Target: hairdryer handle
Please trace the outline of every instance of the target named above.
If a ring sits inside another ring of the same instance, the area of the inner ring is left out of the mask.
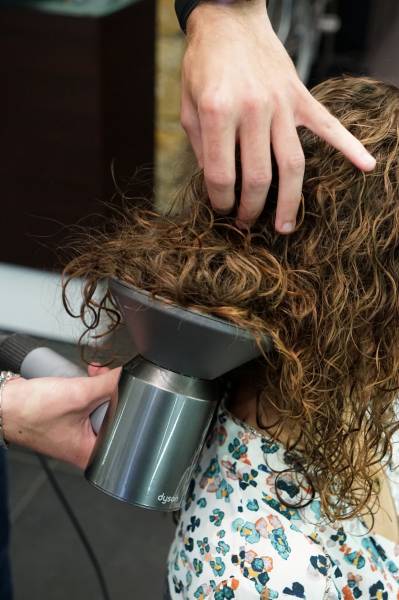
[[[109,400],[105,400],[102,404],[95,409],[90,415],[91,424],[94,432],[98,434],[107,412],[110,402]]]
[[[83,377],[88,376],[86,372],[75,364],[49,348],[41,346],[39,342],[28,336],[20,334],[14,334],[5,338],[0,345],[0,368],[9,370],[20,373],[23,378],[30,379],[40,377]],[[100,428],[109,404],[109,399],[104,399],[104,402],[91,413],[90,418],[94,432],[97,434]]]

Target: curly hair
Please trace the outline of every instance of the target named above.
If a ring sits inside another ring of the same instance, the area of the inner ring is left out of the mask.
[[[115,328],[120,316],[108,290],[99,301],[92,295],[103,278],[116,277],[177,304],[222,317],[252,331],[257,338],[268,335],[274,348],[257,363],[258,412],[260,422],[271,404],[279,417],[278,429],[271,433],[277,440],[280,430],[299,431],[288,448],[300,448],[301,466],[320,497],[323,512],[330,521],[351,518],[371,511],[370,500],[378,504],[374,475],[392,459],[392,434],[399,428],[395,408],[399,379],[399,90],[393,86],[365,78],[344,77],[325,81],[311,91],[377,158],[377,168],[368,175],[356,169],[343,155],[302,127],[299,132],[306,159],[305,179],[297,227],[292,235],[284,236],[274,230],[278,180],[274,180],[263,212],[253,228],[245,232],[234,225],[234,216],[219,216],[211,209],[202,172],[196,172],[177,196],[182,203],[179,211],[160,214],[143,201],[128,206],[114,218],[112,229],[89,233],[77,248],[77,256],[66,266],[64,296],[70,278],[86,278],[80,315],[89,330],[96,328],[105,310]],[[241,183],[238,179],[235,192],[238,201]]]

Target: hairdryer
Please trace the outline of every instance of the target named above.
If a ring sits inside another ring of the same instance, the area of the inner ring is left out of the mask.
[[[260,350],[251,333],[222,319],[179,307],[113,278],[109,283],[110,291],[121,313],[138,355],[123,367],[119,385],[119,400],[115,409],[107,411],[85,474],[88,481],[109,495],[137,506],[164,511],[175,511],[181,507],[217,405],[225,392],[223,375],[260,355]],[[268,351],[270,340],[264,339],[263,350]],[[97,411],[105,411],[101,405]]]
[[[259,356],[260,351],[253,337],[249,332],[221,319],[171,304],[117,280],[111,280],[108,285],[139,355],[123,367],[119,385],[119,399],[115,415],[108,415],[98,436],[96,446],[85,474],[89,481],[104,491],[130,503],[148,508],[169,511],[178,510],[181,506],[216,407],[224,392],[221,376],[235,368]]]

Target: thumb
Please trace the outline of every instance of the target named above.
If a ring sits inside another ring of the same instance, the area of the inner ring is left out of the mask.
[[[110,400],[116,403],[117,393],[117,388],[122,368],[119,367],[100,374],[96,376],[84,378],[84,384],[85,388],[84,392],[87,400],[87,408],[89,412],[91,412],[105,401]]]
[[[110,371],[109,367],[102,366],[96,363],[93,363],[88,365],[88,373],[89,377],[97,376],[104,373]]]

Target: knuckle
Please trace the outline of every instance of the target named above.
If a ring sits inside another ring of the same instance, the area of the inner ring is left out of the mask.
[[[214,94],[212,95],[205,95],[200,99],[198,107],[200,112],[205,116],[212,118],[218,118],[227,116],[231,113],[232,109],[232,105],[231,101],[227,98],[221,95]]]
[[[195,124],[196,119],[196,115],[194,114],[192,109],[185,105],[184,104],[181,108],[180,113],[180,121],[181,125],[185,131],[187,131],[193,129]]]
[[[190,125],[189,126],[189,121],[186,117],[182,115],[180,118],[180,123],[183,129],[186,131],[189,129]]]
[[[189,115],[189,111],[183,108],[182,108],[180,112],[180,122],[183,127],[184,127],[188,126],[190,119]]]
[[[321,128],[326,132],[328,132],[334,129],[338,123],[338,119],[332,115],[327,111],[323,112],[321,116],[320,123]]]
[[[183,114],[180,119],[180,123],[183,129],[187,132],[191,130],[192,128],[192,119],[191,119]]]
[[[213,190],[217,192],[222,192],[234,186],[235,181],[235,177],[228,173],[221,172],[219,173],[213,173],[206,175],[206,181],[209,187]]]
[[[293,153],[286,158],[283,164],[285,170],[296,174],[299,173],[303,173],[305,166],[305,160],[303,152],[297,152]]]
[[[264,172],[254,173],[249,174],[245,181],[245,187],[250,190],[264,190],[270,186],[271,180],[271,174]]]
[[[253,94],[247,94],[243,101],[243,107],[245,111],[253,114],[257,114],[263,112],[267,109],[268,104],[266,99],[259,95]]]

